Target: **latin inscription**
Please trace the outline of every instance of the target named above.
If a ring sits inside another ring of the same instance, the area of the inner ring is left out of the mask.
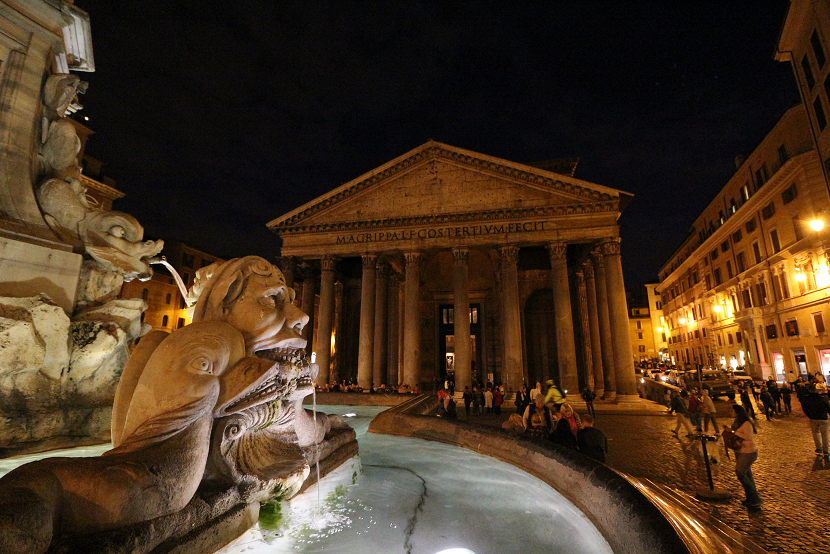
[[[544,231],[545,222],[526,222],[517,223],[447,227],[425,229],[393,231],[380,231],[338,236],[335,244],[346,244],[406,240],[460,237],[468,237],[523,232]]]

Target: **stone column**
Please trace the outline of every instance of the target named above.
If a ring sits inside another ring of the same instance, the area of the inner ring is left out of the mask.
[[[373,254],[363,254],[362,259],[363,268],[362,275],[360,328],[359,337],[358,370],[358,386],[362,388],[364,392],[369,393],[373,375],[375,302],[376,268],[377,255]]]
[[[605,264],[600,250],[595,250],[592,254],[594,263],[598,318],[598,322],[603,370],[604,393],[603,398],[607,400],[614,400],[616,395],[616,383],[613,346],[612,344],[608,294],[607,290]]]
[[[334,285],[334,311],[332,336],[335,339],[331,345],[332,352],[331,357],[330,383],[332,381],[340,382],[344,379],[342,364],[343,356],[338,353],[342,346],[341,342],[344,336],[342,332],[343,328],[344,314],[344,284],[338,280]]]
[[[387,345],[388,299],[388,280],[389,266],[384,263],[378,263],[376,269],[374,336],[374,345],[372,371],[372,379],[376,386],[386,383],[388,363],[387,357],[388,349]]]
[[[585,278],[589,333],[591,340],[592,366],[594,386],[594,391],[598,397],[602,397],[605,387],[603,375],[603,370],[602,349],[600,341],[600,337],[599,316],[597,304],[597,292],[593,266],[590,261],[583,264],[583,273]]]
[[[316,362],[319,367],[319,372],[316,382],[320,384],[329,382],[331,355],[331,336],[334,313],[334,272],[337,258],[330,256],[321,258],[321,271],[320,302],[318,314],[316,353]]]
[[[559,374],[558,384],[561,389],[570,391],[572,395],[578,389],[578,381],[575,354],[574,334],[566,255],[567,247],[566,243],[552,243],[548,245],[551,267],[554,308]]]
[[[470,333],[468,276],[468,266],[467,266],[469,250],[465,248],[452,248],[454,263],[453,275],[454,295],[454,332],[455,354],[454,362],[456,389],[463,392],[465,386],[471,386],[471,362]]]
[[[609,305],[609,313],[612,335],[612,346],[614,353],[614,360],[616,384],[617,400],[634,400],[639,398],[634,367],[632,346],[629,333],[628,314],[621,261],[619,238],[601,244],[606,270],[606,282]]]
[[[583,358],[585,363],[584,368],[585,373],[584,378],[584,382],[588,388],[595,389],[594,375],[593,370],[593,361],[592,342],[590,334],[587,300],[587,291],[586,283],[583,271],[579,271],[575,273],[577,283],[579,306],[579,319],[582,331],[584,353]]]
[[[292,256],[283,256],[279,261],[286,284],[290,288],[294,288],[295,280],[296,257]]]
[[[398,369],[396,383],[398,385],[404,382],[405,352],[405,320],[406,290],[405,275],[400,278],[398,285],[398,363],[397,365]]]
[[[412,386],[420,382],[420,265],[421,252],[405,252],[406,266],[404,318],[404,345],[403,349],[404,369],[403,381]]]
[[[502,299],[504,320],[502,324],[505,366],[503,370],[503,384],[507,391],[517,391],[525,379],[522,346],[520,305],[519,301],[517,264],[519,248],[515,246],[500,247],[501,265],[501,274],[503,295]]]
[[[301,300],[300,304],[301,310],[309,316],[309,321],[304,332],[307,342],[307,351],[312,353],[314,345],[314,337],[313,333],[314,325],[314,317],[316,293],[315,288],[315,278],[313,270],[307,268],[303,273],[303,283]]]
[[[398,382],[399,364],[399,324],[400,320],[399,307],[399,289],[400,277],[394,272],[389,279],[388,304],[388,327],[387,336],[388,352],[387,373],[385,377],[386,384],[397,386]]]

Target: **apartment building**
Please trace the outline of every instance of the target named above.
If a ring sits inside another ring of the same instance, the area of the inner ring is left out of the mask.
[[[830,245],[830,199],[823,172],[823,163],[815,147],[806,107],[802,104],[789,109],[749,157],[736,159],[736,173],[695,221],[686,240],[659,271],[660,282],[656,289],[662,296],[664,315],[668,328],[668,351],[673,363],[709,366],[745,366],[753,376],[785,378],[791,372],[795,374],[820,371],[830,375],[830,335],[827,330],[829,282],[827,253]]]

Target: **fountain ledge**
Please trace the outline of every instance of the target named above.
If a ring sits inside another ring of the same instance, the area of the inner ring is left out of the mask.
[[[370,424],[368,432],[419,438],[467,448],[511,464],[537,477],[557,490],[585,514],[597,528],[615,553],[663,554],[668,553],[760,553],[765,552],[750,541],[742,540],[738,534],[703,518],[683,504],[669,498],[654,487],[650,488],[607,466],[570,449],[529,440],[505,430],[477,426],[464,421],[434,417],[438,402],[434,397],[423,395],[378,414]]]

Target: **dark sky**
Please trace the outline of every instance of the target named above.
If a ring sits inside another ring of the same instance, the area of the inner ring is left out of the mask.
[[[579,156],[575,177],[635,194],[621,221],[624,271],[628,287],[656,280],[658,268],[681,242],[694,219],[733,174],[735,154],[749,154],[798,96],[789,64],[774,61],[773,54],[788,2],[421,2],[156,1],[75,0],[91,17],[96,73],[82,75],[91,85],[81,102],[94,134],[86,151],[104,161],[126,197],[114,206],[137,217],[151,238],[174,238],[223,257],[257,254],[272,258],[278,246],[265,223],[431,139],[517,162]]]

